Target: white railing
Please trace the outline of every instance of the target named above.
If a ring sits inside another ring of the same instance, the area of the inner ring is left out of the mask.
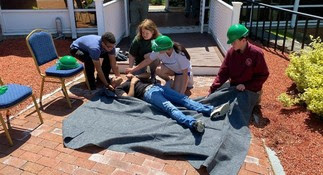
[[[47,30],[52,33],[56,33],[56,25],[55,21],[56,17],[61,17],[63,33],[71,33],[70,20],[68,10],[59,10],[54,10],[1,10],[1,23],[2,31],[3,35],[25,35],[29,33],[36,28],[41,28]]]
[[[96,6],[97,10],[98,29],[98,34],[101,35],[105,32],[112,32],[115,36],[118,44],[120,42],[122,38],[126,35],[126,24],[127,26],[125,15],[125,5],[124,0],[114,0],[109,2],[102,5],[102,9],[101,11],[99,6]],[[99,13],[98,12],[103,12],[101,13],[103,14]]]
[[[240,2],[232,2],[233,6],[228,5],[228,4],[221,0],[210,0],[210,4],[209,25],[208,32],[211,33],[218,45],[221,50],[225,55],[230,47],[231,46],[226,43],[227,41],[226,33],[228,29],[231,25],[239,22],[240,12],[241,7],[242,3]]]

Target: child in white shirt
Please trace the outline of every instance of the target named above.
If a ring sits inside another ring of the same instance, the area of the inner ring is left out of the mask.
[[[174,82],[170,84],[171,88],[182,94],[184,94],[187,88],[193,88],[193,79],[192,68],[189,55],[185,48],[178,43],[174,43],[168,36],[162,35],[153,40],[152,41],[152,48],[153,52],[145,55],[145,60],[135,67],[126,69],[126,73],[131,73],[141,69],[141,68],[146,66],[150,64],[153,60],[159,59],[162,64],[156,69],[156,74],[163,79],[168,83],[172,81],[171,76],[174,76]]]

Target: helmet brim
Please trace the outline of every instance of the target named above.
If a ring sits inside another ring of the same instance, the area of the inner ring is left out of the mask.
[[[166,47],[162,47],[157,44],[155,40],[152,40],[151,43],[152,46],[151,47],[152,51],[157,52],[164,51],[172,48],[173,47],[173,43],[171,40],[171,45],[170,45]]]
[[[250,31],[246,31],[241,37],[236,39],[230,40],[227,41],[227,44],[231,44],[236,40],[241,38],[244,37],[248,36],[249,32]]]

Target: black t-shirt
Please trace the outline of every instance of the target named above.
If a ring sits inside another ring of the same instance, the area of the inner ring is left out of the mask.
[[[140,81],[139,81],[135,84],[134,93],[134,97],[138,98],[143,99],[144,94],[145,92],[145,88],[151,84],[149,83],[144,83]],[[124,82],[124,83],[120,85],[115,88],[115,92],[117,95],[118,96],[122,96],[123,93],[128,93],[130,88],[130,81],[128,81]]]
[[[135,57],[135,65],[137,65],[141,63],[145,58],[144,57],[145,54],[152,52],[151,45],[151,40],[138,39],[137,36],[133,41],[130,47],[129,53],[133,56]]]

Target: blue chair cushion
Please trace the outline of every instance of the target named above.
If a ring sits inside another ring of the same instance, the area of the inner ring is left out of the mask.
[[[17,104],[28,97],[32,94],[32,90],[30,87],[22,85],[16,84],[7,84],[8,88],[6,92],[4,94],[0,95],[0,109],[4,109],[15,105]]]
[[[74,69],[64,70],[57,70],[56,65],[54,65],[48,68],[45,72],[47,76],[59,77],[63,78],[64,77],[69,77],[77,74],[82,71],[84,67],[83,68],[83,64],[80,64],[80,66]]]

